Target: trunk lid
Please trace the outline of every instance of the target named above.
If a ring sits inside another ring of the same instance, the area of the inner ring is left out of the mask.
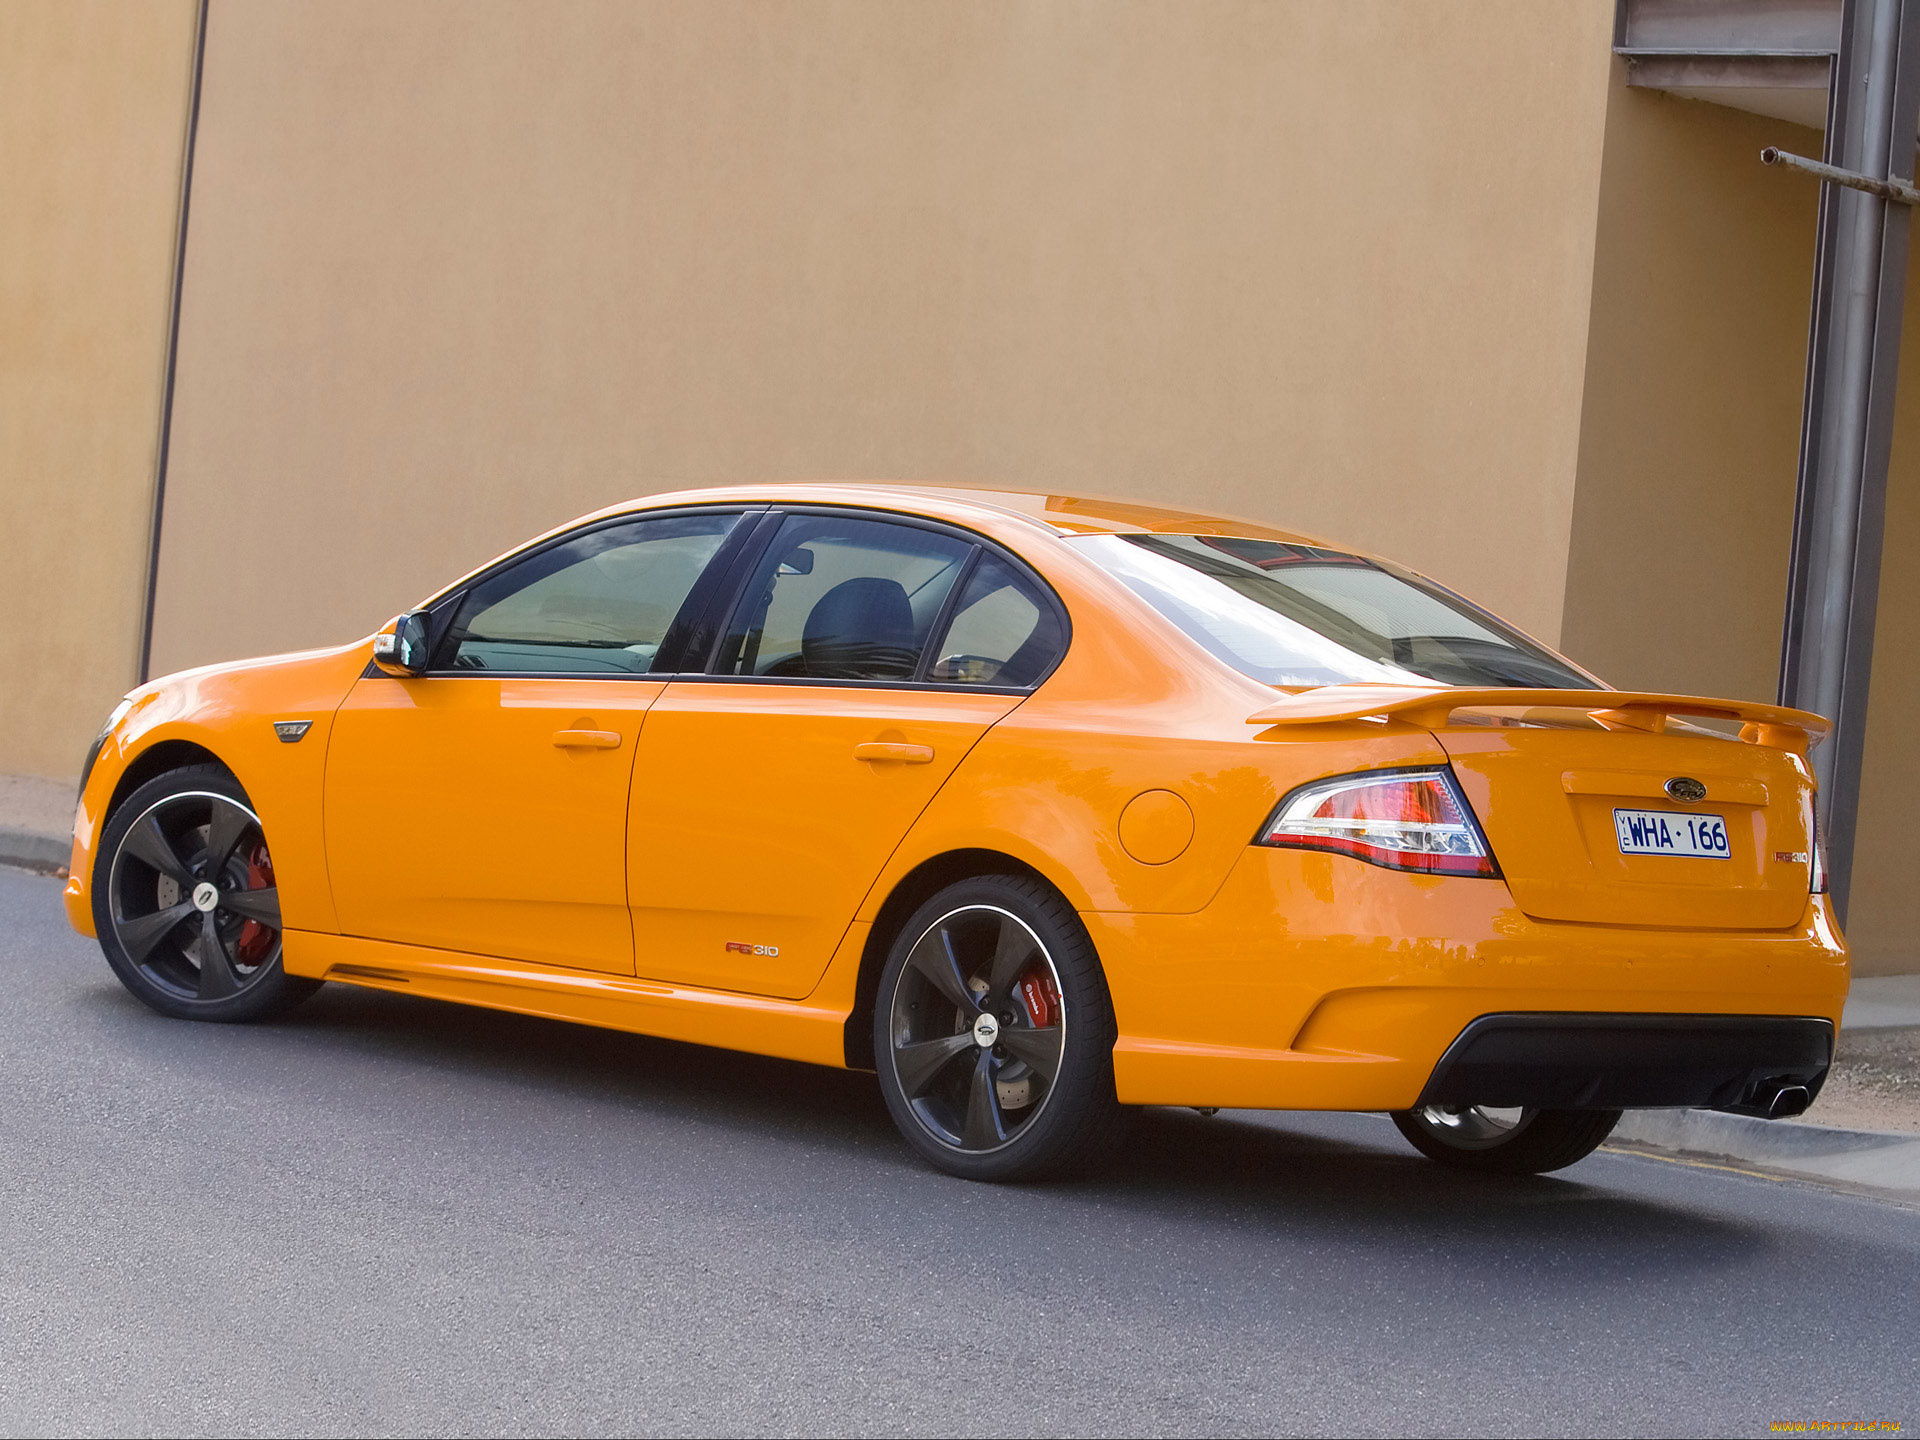
[[[1785,750],[1697,733],[1496,724],[1436,728],[1519,908],[1536,919],[1670,928],[1783,929],[1801,922],[1809,902],[1811,787],[1802,761]],[[1726,856],[1623,852],[1623,825],[1639,845],[1641,832],[1632,816],[1616,820],[1615,810],[1725,820]],[[1700,782],[1706,795],[1692,804],[1675,798],[1665,786],[1679,777]]]

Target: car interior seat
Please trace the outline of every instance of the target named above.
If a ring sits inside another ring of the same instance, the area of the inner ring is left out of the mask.
[[[920,646],[911,604],[903,586],[895,580],[879,577],[858,577],[841,582],[826,592],[810,611],[803,627],[802,656],[807,676],[818,678],[867,679],[912,679]]]

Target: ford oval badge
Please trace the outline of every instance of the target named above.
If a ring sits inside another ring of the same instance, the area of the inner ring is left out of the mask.
[[[1707,787],[1699,780],[1689,777],[1682,776],[1669,779],[1664,787],[1667,794],[1675,800],[1684,803],[1696,803],[1705,799],[1707,794]]]

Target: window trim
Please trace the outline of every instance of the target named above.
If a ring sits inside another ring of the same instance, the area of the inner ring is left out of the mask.
[[[438,662],[459,605],[470,590],[539,553],[601,530],[639,521],[728,513],[741,517],[692,588],[663,639],[660,653],[692,667],[625,673],[595,672],[474,670],[432,665],[418,678],[601,681],[609,683],[658,682],[804,686],[827,688],[1028,696],[1044,685],[1064,662],[1074,638],[1071,614],[1050,582],[1025,558],[984,534],[964,526],[876,506],[728,502],[710,505],[681,505],[604,517],[519,548],[429,599],[419,608],[428,611],[433,661]],[[812,677],[724,675],[712,669],[750,575],[787,516],[818,515],[883,521],[944,534],[974,546],[929,633],[929,642],[952,620],[952,605],[985,551],[1028,580],[1055,617],[1062,639],[1052,663],[1029,685],[1011,686],[922,679],[932,646],[924,650],[912,680],[852,680]],[[369,662],[361,678],[398,679]]]
[[[953,682],[928,682],[928,674],[937,642],[944,639],[950,630],[959,600],[972,576],[979,566],[984,550],[982,546],[975,544],[964,559],[954,580],[929,626],[928,636],[916,663],[913,680],[930,683],[957,683]]]
[[[753,517],[765,514],[768,505],[729,503],[704,506],[675,506],[604,517],[521,547],[431,598],[422,608],[429,613],[430,664],[418,679],[544,679],[622,683],[667,680],[678,672],[666,669],[631,672],[547,670],[462,669],[451,666],[445,653],[456,613],[468,594],[476,587],[541,554],[592,534],[634,523],[733,514],[740,520],[728,533],[691,588],[663,636],[659,654],[674,657],[687,648],[689,617],[704,614],[710,593],[731,576],[732,558],[758,529]],[[361,678],[403,678],[386,674],[370,661]]]
[[[1030,696],[1056,672],[1071,648],[1073,633],[1070,613],[1050,583],[1024,558],[981,533],[960,525],[876,506],[772,504],[756,528],[753,540],[732,568],[725,591],[714,611],[719,617],[701,670],[676,674],[674,680],[731,684],[800,686],[851,689]],[[714,670],[739,605],[744,601],[746,586],[786,518],[793,516],[822,516],[892,523],[957,539],[973,547],[934,620],[912,679],[891,680],[724,674]],[[934,641],[949,622],[962,585],[978,563],[982,552],[990,553],[1031,582],[1044,603],[1053,609],[1062,639],[1052,663],[1029,685],[1009,686],[926,680],[924,675]]]

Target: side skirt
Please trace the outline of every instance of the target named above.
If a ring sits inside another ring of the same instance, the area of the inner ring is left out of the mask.
[[[283,933],[286,973],[478,1006],[842,1068],[845,1064],[844,1028],[849,1009],[679,986],[619,976],[530,965],[435,949],[330,934],[289,930]]]

